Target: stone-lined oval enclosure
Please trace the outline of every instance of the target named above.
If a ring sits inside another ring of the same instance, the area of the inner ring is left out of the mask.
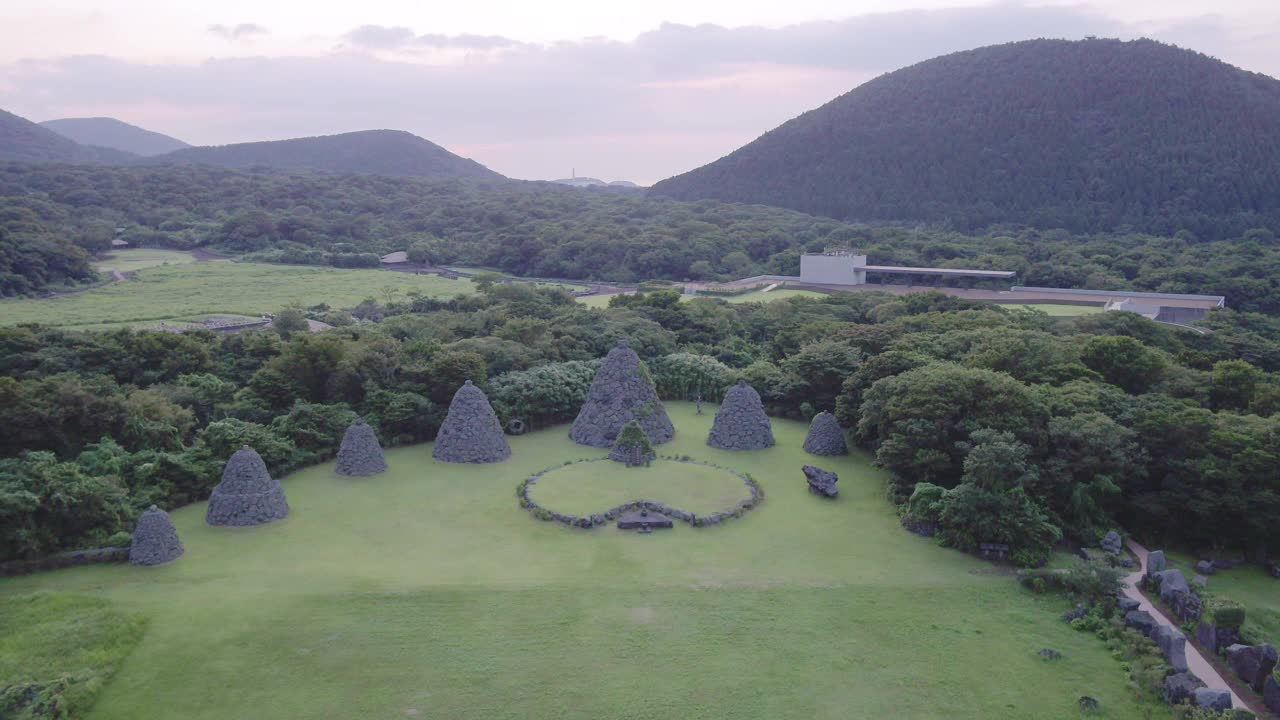
[[[572,442],[566,424],[509,438],[512,458],[497,464],[434,463],[431,444],[386,449],[387,471],[366,482],[339,476],[332,461],[279,478],[292,510],[285,521],[232,530],[204,525],[204,502],[169,512],[186,552],[180,560],[153,567],[102,564],[0,579],[0,596],[49,591],[99,596],[147,619],[146,632],[84,720],[225,720],[229,718],[447,718],[497,720],[572,720],[616,717],[638,707],[644,717],[731,717],[743,720],[831,720],[864,717],[981,719],[1078,718],[1077,698],[1095,696],[1109,719],[1144,716],[1105,644],[1059,620],[1067,602],[1029,593],[982,562],[904,531],[884,494],[886,476],[860,451],[816,463],[839,474],[840,499],[834,503],[811,495],[799,467],[816,459],[803,451],[806,423],[773,418],[774,448],[744,453],[705,447],[715,408],[696,416],[692,403],[670,402],[666,409],[678,432],[660,454],[690,457],[753,476],[767,493],[761,508],[706,532],[687,527],[643,536],[612,530],[581,531],[534,520],[517,507],[514,489],[524,478],[568,460],[605,455]],[[1048,646],[1061,652],[1064,660],[1048,663],[1035,653]]]
[[[624,508],[643,506],[678,520],[694,523],[697,518],[720,520],[752,510],[762,497],[754,481],[741,473],[700,462],[659,458],[646,467],[627,467],[608,459],[593,459],[555,467],[536,474],[523,482],[518,493],[522,503],[537,515],[539,508],[564,523],[582,525],[585,519],[592,525],[603,525]]]

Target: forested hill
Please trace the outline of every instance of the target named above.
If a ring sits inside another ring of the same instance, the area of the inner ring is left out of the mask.
[[[472,160],[460,157],[433,143],[404,131],[388,130],[371,130],[326,136],[183,149],[146,160],[153,164],[199,164],[232,168],[269,167],[280,169],[308,169],[339,173],[351,173],[438,179],[505,180],[503,176]]]
[[[144,156],[158,155],[189,147],[189,143],[112,118],[102,117],[88,118],[68,118],[44,121],[40,125],[80,144],[104,147]]]
[[[1234,236],[1251,227],[1280,228],[1280,80],[1242,70],[1197,53],[1148,40],[1130,41],[1092,39],[1081,41],[1038,40],[988,47],[944,56],[881,76],[822,106],[793,119],[716,162],[656,184],[652,192],[682,199],[713,199],[774,205],[842,219],[948,222],[963,230],[1008,221],[1078,231],[1105,231],[1125,227],[1168,235],[1186,229],[1203,238]]]
[[[83,145],[19,116],[0,109],[0,161],[93,163],[98,162],[126,162],[134,157],[130,154],[109,148]]]

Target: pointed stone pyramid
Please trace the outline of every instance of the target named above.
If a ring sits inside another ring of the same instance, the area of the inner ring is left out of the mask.
[[[164,564],[183,556],[184,548],[167,513],[153,504],[147,511],[143,512],[139,518],[133,534],[128,558],[131,565],[150,566]]]
[[[737,384],[729,389],[719,407],[707,441],[708,446],[731,450],[754,450],[772,447],[775,443],[770,422],[764,411],[759,393],[742,379]]]
[[[829,412],[823,411],[814,416],[803,446],[804,450],[811,454],[823,456],[847,455],[849,451],[842,431],[833,415]]]
[[[260,455],[248,445],[244,445],[226,462],[221,482],[213,489],[206,514],[206,523],[215,526],[250,526],[268,523],[287,516],[289,509],[284,493],[279,483],[271,477]]]
[[[437,435],[432,455],[438,461],[454,463],[484,463],[501,462],[510,456],[511,452],[500,423],[484,392],[468,380],[454,395],[445,419]]]
[[[610,459],[624,464],[628,467],[648,466],[656,457],[653,447],[641,426],[635,421],[630,421],[623,427],[609,454]]]
[[[368,476],[384,472],[387,468],[383,452],[372,427],[365,423],[362,418],[358,418],[345,432],[337,457],[336,470],[338,474],[349,476]]]
[[[668,442],[674,437],[674,428],[637,354],[630,348],[625,340],[621,340],[616,348],[610,351],[595,376],[587,397],[570,431],[571,440],[579,444],[601,448],[611,448],[625,424],[634,420],[638,422],[651,443],[656,445]]]

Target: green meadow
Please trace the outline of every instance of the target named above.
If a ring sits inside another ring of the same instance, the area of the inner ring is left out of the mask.
[[[97,698],[88,720],[272,718],[480,718],[488,719],[686,718],[797,719],[900,718],[1078,718],[1077,699],[1086,694],[1101,700],[1101,718],[1142,718],[1151,708],[1139,702],[1104,644],[1058,620],[1065,601],[1024,591],[1005,572],[902,530],[884,494],[885,476],[863,455],[818,459],[801,451],[806,425],[775,419],[776,448],[744,453],[709,449],[704,443],[715,409],[698,416],[690,403],[670,403],[677,439],[659,449],[751,474],[766,491],[765,503],[741,518],[709,529],[685,526],[644,536],[607,527],[584,531],[537,520],[518,507],[515,490],[523,477],[566,461],[605,454],[570,443],[565,426],[511,438],[513,457],[502,464],[471,466],[435,463],[429,444],[388,450],[389,472],[362,480],[337,476],[330,462],[282,479],[293,512],[281,522],[254,528],[210,528],[203,523],[203,502],[171,513],[187,554],[162,567],[92,566],[0,580],[0,602],[42,590],[87,597],[146,620],[146,633]],[[621,483],[643,483],[644,472],[595,462],[560,479],[598,492]],[[809,494],[800,466],[806,462],[839,472],[840,497],[830,502]],[[654,463],[655,483],[712,482],[671,463]],[[1057,649],[1064,658],[1049,662],[1036,655],[1043,648]]]

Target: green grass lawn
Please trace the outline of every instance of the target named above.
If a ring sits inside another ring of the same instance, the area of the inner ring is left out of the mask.
[[[276,311],[293,302],[307,307],[324,302],[335,308],[351,307],[370,296],[382,301],[384,288],[394,288],[402,299],[409,290],[442,297],[472,292],[472,284],[467,280],[373,270],[346,270],[316,267],[224,262],[206,262],[141,269],[127,282],[64,297],[0,301],[0,325],[34,322],[70,328],[101,329],[124,326],[155,325],[157,320],[190,320],[211,315],[257,315]]]
[[[693,457],[752,474],[767,492],[765,503],[739,520],[710,529],[685,526],[645,536],[603,527],[588,531],[536,520],[518,507],[515,490],[522,478],[566,460],[604,454],[571,444],[564,426],[511,438],[513,457],[502,464],[471,466],[434,463],[429,444],[388,450],[389,472],[363,480],[338,477],[331,463],[295,473],[283,481],[293,513],[283,521],[258,528],[210,528],[203,524],[204,503],[172,513],[187,555],[158,568],[94,566],[0,580],[0,597],[39,590],[87,593],[148,617],[148,631],[87,716],[90,720],[270,718],[623,718],[963,718],[1078,718],[1077,699],[1086,694],[1101,700],[1104,718],[1137,718],[1154,707],[1138,703],[1102,642],[1059,621],[1062,599],[1032,595],[990,566],[903,531],[884,495],[885,476],[863,455],[816,459],[800,451],[807,425],[774,419],[777,447],[745,454],[705,446],[714,409],[698,417],[689,403],[670,403],[678,435],[659,452]],[[840,474],[840,499],[827,502],[808,493],[800,465],[814,462]],[[1063,652],[1063,659],[1048,663],[1035,654],[1046,646]]]
[[[731,510],[740,502],[750,499],[750,491],[740,477],[724,470],[704,465],[657,459],[648,467],[626,468],[608,461],[601,463],[579,463],[551,470],[536,481],[529,491],[530,498],[546,509],[570,515],[584,516],[599,513],[628,502],[646,500],[661,502],[672,507],[699,515]]]
[[[689,296],[682,296],[682,299],[688,300],[698,297],[724,300],[730,303],[763,302],[770,302],[776,300],[798,297],[806,297],[818,299],[828,296],[827,294],[807,290],[793,289],[779,287],[770,291],[754,290],[740,295],[726,296],[709,295]]]
[[[100,272],[107,272],[114,270],[127,273],[155,266],[189,264],[195,262],[193,255],[187,251],[181,251],[142,248],[113,251],[108,255],[94,262],[94,268]]]
[[[1042,311],[1053,317],[1071,317],[1099,313],[1105,311],[1102,306],[1069,305],[1059,304],[1002,304],[1003,307],[1014,309],[1030,309]]]
[[[1257,565],[1249,564],[1223,571],[1219,571],[1208,577],[1208,588],[1210,592],[1236,600],[1246,607],[1245,633],[1259,640],[1280,646],[1280,581],[1270,576],[1265,569]],[[1196,574],[1194,568],[1197,558],[1183,553],[1165,551],[1170,566],[1182,570],[1188,579]]]

